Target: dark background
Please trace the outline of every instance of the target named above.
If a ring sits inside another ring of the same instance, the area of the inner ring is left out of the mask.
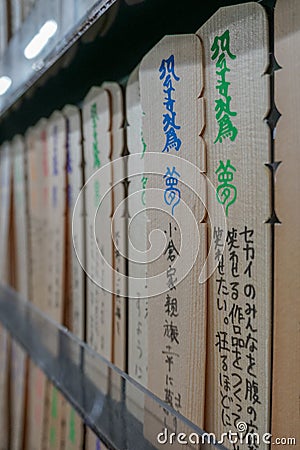
[[[15,107],[9,109],[0,120],[0,144],[6,140],[10,140],[16,133],[24,134],[28,127],[36,124],[41,117],[49,117],[54,110],[63,108],[67,103],[80,105],[80,103],[92,85],[99,85],[104,81],[118,81],[125,85],[128,76],[148,51],[166,34],[194,33],[219,7],[246,2],[242,0],[145,0],[140,4],[129,6],[122,0],[118,0],[117,5],[113,5],[114,11],[108,10],[106,17],[102,18],[89,29],[90,39],[85,35],[56,63],[52,75],[48,72],[30,88],[30,95],[24,95]],[[109,15],[115,17],[103,36],[103,24]],[[274,0],[263,0],[263,4],[272,6]]]

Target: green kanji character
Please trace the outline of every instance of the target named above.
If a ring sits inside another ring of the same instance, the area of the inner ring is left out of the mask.
[[[219,56],[220,52],[220,47],[223,54],[225,51],[231,59],[236,59],[236,55],[232,54],[230,51],[230,37],[229,30],[227,30],[220,36],[216,36],[212,45],[211,49],[212,53],[213,51],[212,60],[214,60]]]
[[[225,210],[226,216],[228,216],[228,210],[229,206],[233,204],[236,200],[237,196],[237,189],[232,183],[236,169],[231,163],[230,160],[227,160],[225,165],[220,159],[219,166],[215,173],[218,175],[218,180],[220,184],[217,189],[217,201],[223,205],[226,205]]]
[[[218,121],[219,126],[219,130],[218,135],[214,142],[215,143],[219,142],[222,143],[224,139],[229,137],[231,141],[234,141],[238,133],[238,132],[237,128],[233,125],[230,118],[228,114],[224,114]]]

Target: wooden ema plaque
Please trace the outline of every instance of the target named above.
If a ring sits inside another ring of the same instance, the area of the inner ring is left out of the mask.
[[[203,428],[206,342],[206,286],[198,282],[206,251],[205,207],[201,200],[205,201],[205,183],[202,175],[205,171],[205,149],[201,135],[204,127],[203,104],[201,96],[203,88],[201,43],[196,35],[165,36],[142,60],[139,73],[143,119],[143,137],[147,150],[145,154],[145,172],[148,179],[146,188],[147,204],[147,235],[157,229],[165,239],[152,238],[151,245],[157,252],[153,258],[148,254],[148,276],[147,281],[149,298],[148,303],[148,388],[169,405],[199,426]],[[153,406],[145,399],[145,436],[157,446],[157,434],[166,428],[177,433],[177,423],[167,410]],[[187,267],[186,273],[182,267]],[[191,184],[195,192],[190,189]]]
[[[79,339],[84,340],[85,336],[85,316],[84,312],[85,292],[85,273],[79,261],[85,261],[85,228],[84,203],[81,204],[82,208],[79,215],[79,220],[72,236],[72,220],[73,212],[78,195],[83,187],[84,177],[84,165],[82,143],[81,120],[81,114],[79,109],[74,106],[68,105],[64,108],[63,113],[66,119],[66,139],[67,159],[66,163],[67,179],[67,255],[66,291],[68,305],[66,305],[66,321],[70,329]],[[67,404],[66,409],[65,450],[81,450],[83,443],[83,421],[75,410],[71,405]],[[76,251],[78,252],[79,260],[77,259]]]
[[[208,319],[207,376],[205,406],[205,431],[214,432],[219,440],[222,434],[231,431],[239,436],[257,432],[261,436],[269,431],[270,385],[271,307],[271,224],[266,222],[271,218],[271,195],[269,174],[266,166],[270,157],[269,129],[264,120],[269,112],[269,78],[267,74],[269,45],[267,17],[264,8],[254,2],[220,9],[196,33],[201,39],[204,55],[204,89],[206,124],[203,136],[206,144],[207,154],[207,174],[215,189],[214,195],[223,206],[226,217],[227,230],[218,227],[210,228],[210,242],[215,252],[216,269],[208,281]],[[232,444],[226,439],[223,444],[229,448],[243,450],[251,448],[245,443]],[[212,197],[208,195],[208,209],[211,209]],[[258,448],[263,449],[268,448],[261,442]]]
[[[35,306],[45,311],[45,300],[47,297],[47,285],[46,272],[47,250],[46,246],[48,234],[47,219],[46,214],[49,202],[48,175],[48,161],[47,154],[45,121],[42,121],[35,127],[28,130],[25,137],[26,143],[28,182],[28,203],[29,225],[29,252],[31,261],[30,264],[31,269],[29,281],[30,285],[30,299]],[[31,360],[29,363],[28,386],[28,399],[26,419],[26,448],[31,448],[35,450],[42,448],[46,441],[47,419],[48,383],[46,377],[41,370]],[[41,134],[43,134],[43,146],[41,142]]]
[[[6,284],[9,282],[9,272],[7,262],[8,254],[9,218],[10,214],[11,180],[11,150],[8,143],[4,143],[0,150],[0,197],[1,201],[0,232],[2,255],[0,263],[0,282]],[[8,398],[7,394],[8,390],[8,351],[9,347],[8,334],[1,324],[0,329],[0,408],[1,428],[3,431],[0,435],[0,448],[7,448],[8,444],[9,429],[8,428],[8,415],[7,411],[8,405]]]
[[[48,242],[48,259],[47,263],[48,285],[47,312],[52,319],[61,324],[63,320],[65,293],[65,262],[66,240],[66,128],[66,124],[65,119],[61,112],[55,111],[47,122],[47,142],[49,177],[49,192],[50,198],[48,214],[49,233]],[[52,385],[50,389],[49,406],[47,449],[56,449],[64,440],[65,434],[63,429],[65,421],[65,400],[62,394]],[[59,342],[57,342],[57,353],[58,351]]]
[[[84,100],[83,111],[84,155],[86,166],[86,186],[85,190],[86,208],[86,252],[87,286],[87,342],[94,350],[111,362],[113,354],[113,302],[112,289],[113,283],[111,272],[105,271],[104,260],[112,267],[112,247],[110,222],[111,210],[111,172],[106,170],[104,176],[98,173],[89,180],[92,175],[108,163],[111,152],[111,121],[109,93],[104,88],[93,87]],[[108,392],[108,372],[103,374],[103,381],[95,380],[96,385],[101,384],[101,388],[104,393]],[[101,196],[108,191],[104,201],[99,208]],[[89,434],[93,435],[92,431],[88,428],[86,437],[89,441]],[[99,283],[102,287],[95,284],[92,279]],[[99,258],[99,249],[103,257]],[[110,289],[104,291],[103,286]]]
[[[28,242],[28,229],[27,225],[28,221],[27,212],[26,164],[25,147],[25,140],[20,136],[16,136],[12,142],[11,147],[13,158],[12,164],[13,180],[13,223],[15,234],[15,288],[22,296],[26,300],[30,299],[29,286],[29,273],[30,267],[29,263]],[[11,446],[12,450],[17,450],[23,447],[23,443],[25,426],[24,422],[25,418],[25,399],[27,383],[27,371],[28,361],[25,351],[14,341],[12,341],[11,354],[12,358],[11,365],[12,374],[11,395],[11,416],[13,433],[11,433]]]

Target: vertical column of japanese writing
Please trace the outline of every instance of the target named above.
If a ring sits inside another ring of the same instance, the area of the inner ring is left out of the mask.
[[[241,381],[239,377],[236,381],[236,376],[240,377],[239,371],[243,370],[241,366],[241,355],[238,344],[239,340],[234,337],[240,326],[236,320],[236,315],[232,314],[236,311],[236,304],[230,305],[229,300],[233,302],[237,300],[239,295],[239,282],[235,279],[239,277],[238,270],[238,256],[235,250],[238,247],[234,245],[237,230],[229,232],[227,241],[230,258],[225,260],[224,254],[218,255],[218,242],[222,240],[224,230],[214,228],[214,240],[217,251],[216,256],[218,263],[218,278],[216,278],[217,290],[217,307],[218,311],[223,311],[223,320],[222,329],[226,331],[217,330],[215,344],[219,351],[222,370],[219,377],[219,387],[221,399],[221,413],[222,423],[224,427],[232,425],[227,411],[233,414],[235,409],[240,411],[242,407],[239,403],[241,392],[240,385]],[[229,94],[230,83],[228,77],[230,60],[236,59],[236,55],[231,52],[229,46],[230,38],[229,29],[220,36],[216,36],[211,47],[211,58],[216,67],[217,87],[219,98],[215,100],[216,108],[216,120],[218,124],[218,133],[213,144],[222,143],[226,138],[235,141],[238,131],[231,119],[238,114],[230,108],[231,98]],[[233,181],[236,170],[229,159],[225,162],[221,160],[216,171],[218,177],[217,200],[225,206],[225,212],[228,217],[229,207],[236,201],[237,191]],[[232,375],[227,352],[236,351],[232,366],[237,371]],[[231,279],[225,280],[224,266],[231,267]],[[229,340],[232,340],[233,347],[229,348]],[[230,326],[230,317],[232,318],[233,331]],[[233,388],[233,397],[230,397],[231,387]],[[227,318],[225,311],[229,313]],[[242,331],[239,329],[240,337]]]
[[[257,328],[256,290],[254,275],[256,270],[255,263],[255,239],[254,230],[245,225],[242,229],[232,228],[228,230],[226,238],[226,251],[220,255],[221,241],[224,231],[219,227],[214,229],[213,237],[215,252],[215,257],[218,262],[216,282],[217,288],[216,306],[219,313],[222,317],[222,329],[216,331],[215,343],[219,356],[222,370],[219,375],[219,386],[221,401],[221,420],[225,429],[233,424],[238,425],[246,411],[249,417],[249,432],[253,433],[257,431],[257,416],[256,407],[261,404],[260,395],[260,389],[257,382],[256,365],[256,359],[258,347]],[[227,265],[230,271],[224,271]],[[241,428],[241,432],[246,431]]]
[[[50,129],[51,135],[52,152],[51,171],[51,202],[50,213],[51,241],[49,242],[50,252],[49,259],[52,275],[50,279],[52,294],[48,312],[52,317],[55,320],[59,321],[60,293],[61,284],[60,283],[60,270],[61,268],[58,260],[61,250],[59,236],[59,215],[58,207],[61,200],[57,197],[63,193],[59,192],[58,185],[59,168],[58,159],[58,127],[56,123]],[[51,390],[50,427],[50,449],[58,445],[57,425],[58,409],[58,394],[56,388],[52,385]]]
[[[80,126],[81,124],[81,117],[79,109],[67,106],[64,111],[66,118],[66,147],[67,151],[66,158],[67,179],[68,237],[68,260],[66,265],[68,272],[68,291],[70,303],[70,310],[69,308],[71,330],[79,339],[84,340],[84,329],[85,323],[84,304],[85,300],[84,277],[84,273],[77,258],[75,248],[77,249],[80,260],[85,262],[84,253],[84,221],[85,221],[83,200],[80,204],[80,210],[79,221],[74,228],[74,232],[72,235],[72,215],[74,207],[83,185],[83,160],[81,140],[82,139]],[[81,447],[83,438],[83,424],[81,419],[72,406],[67,405],[66,410],[66,417],[68,417],[68,423],[65,434],[66,440],[65,450],[68,450]],[[76,358],[76,362],[79,366],[82,362]],[[72,240],[74,240],[74,247]]]
[[[164,394],[164,401],[179,412],[181,408],[181,400],[182,394],[174,389],[173,384],[173,372],[179,371],[180,363],[180,338],[181,330],[178,321],[178,317],[181,313],[176,294],[176,269],[173,265],[174,260],[180,256],[175,244],[179,236],[179,231],[175,221],[170,219],[164,232],[167,238],[167,246],[164,252],[166,267],[166,285],[168,289],[167,293],[165,294],[164,309],[165,318],[162,332],[164,339],[164,347],[161,351],[165,361],[164,374],[165,381]],[[165,135],[165,145],[161,152],[179,151],[182,143],[178,135],[178,131],[182,127],[176,122],[175,99],[176,88],[180,81],[180,77],[176,75],[175,68],[175,56],[171,54],[168,58],[162,60],[158,71],[158,75],[162,83],[162,90],[165,95],[164,102],[165,112],[162,118],[163,131]],[[171,209],[171,215],[174,216],[176,206],[180,203],[181,195],[178,185],[180,174],[173,165],[173,167],[166,167],[166,171],[163,177],[164,183],[164,201]],[[167,420],[168,414],[167,410],[164,410],[164,424],[167,428]],[[177,425],[176,418],[173,416],[173,423],[169,424],[177,430]]]
[[[119,250],[120,246],[120,230],[114,231],[114,241],[115,249],[114,247],[115,263],[115,287],[114,285],[115,291],[115,303],[116,301],[114,313],[115,317],[115,325],[114,323],[116,333],[120,338],[122,323],[124,319],[122,316],[122,299],[120,296],[121,280],[120,275],[120,269],[122,272],[122,257]],[[122,367],[122,370],[125,370],[125,367]]]
[[[66,301],[68,302],[65,309],[67,313],[66,321],[68,322],[65,325],[75,334],[74,327],[74,319],[75,297],[72,295],[73,291],[73,284],[74,249],[72,243],[72,212],[74,205],[76,192],[72,182],[72,174],[74,178],[73,167],[73,155],[71,155],[70,116],[69,118],[66,113],[66,185],[66,217],[67,225],[66,246],[67,258],[65,266],[66,268]],[[79,283],[74,281],[74,295],[77,294],[76,297],[80,296],[79,292],[76,292],[76,287]]]
[[[99,329],[99,306],[102,310],[102,306],[98,305],[96,291],[97,293],[97,286],[91,281],[89,281],[91,294],[91,306],[89,314],[90,324],[89,330],[91,334],[90,339],[90,343],[96,351],[98,349],[99,343],[97,343],[97,329]],[[96,102],[91,105],[90,112],[92,131],[92,152],[93,170],[96,170],[100,168],[100,154],[98,140],[97,124],[99,120],[99,117],[97,111],[97,104]],[[96,279],[97,274],[96,259],[96,254],[95,256],[96,249],[94,233],[94,217],[91,216],[91,211],[90,209],[89,222],[89,237],[90,241],[89,245],[90,251],[90,275]],[[93,196],[94,208],[96,209],[99,203],[100,197],[100,182],[95,176],[93,179]]]
[[[56,320],[60,320],[59,314],[60,302],[60,296],[61,294],[60,289],[61,285],[60,281],[61,273],[60,271],[61,267],[58,263],[60,253],[62,250],[60,247],[60,242],[59,229],[61,225],[60,218],[62,221],[62,217],[59,217],[59,213],[58,209],[61,198],[57,198],[62,196],[62,192],[59,192],[58,186],[59,180],[58,182],[59,170],[61,170],[58,161],[58,127],[56,123],[53,128],[53,145],[52,178],[53,182],[52,187],[52,204],[54,220],[54,224],[53,231],[54,231],[53,240],[54,258],[58,260],[53,264],[54,272],[54,279],[53,288],[54,286],[53,304],[52,306],[54,315],[56,316]],[[62,147],[59,151],[63,151]]]
[[[45,208],[43,222],[41,225],[43,229],[44,235],[44,244],[43,244],[45,251],[42,256],[43,260],[43,266],[42,270],[45,270],[45,274],[48,274],[48,278],[46,284],[46,297],[44,301],[44,308],[51,309],[51,298],[53,286],[52,285],[52,276],[53,264],[52,266],[53,249],[51,236],[49,233],[50,226],[48,212],[50,207],[49,202],[50,197],[49,190],[49,167],[48,154],[50,147],[50,145],[48,149],[46,127],[41,131],[42,157],[42,167],[43,181],[42,192],[43,204]]]
[[[136,353],[138,357],[135,365],[134,372],[135,377],[141,382],[146,384],[147,376],[147,335],[148,337],[147,329],[148,307],[148,299],[144,298],[140,299],[140,291],[137,294],[138,299],[135,303],[137,319],[135,334],[136,336]],[[140,187],[141,191],[140,204],[141,208],[146,207],[146,190],[148,178],[144,172],[140,179]],[[142,222],[141,233],[145,240],[144,245],[146,240],[147,217],[146,212],[141,216]],[[140,132],[142,147],[141,159],[143,159],[146,151],[147,151],[147,146],[144,139],[142,128]],[[148,270],[146,266],[145,273],[145,289],[147,289],[147,282]],[[145,249],[144,246],[141,248]]]
[[[79,284],[78,273],[75,272],[74,256],[75,258],[74,250],[71,239],[72,239],[72,233],[71,216],[74,205],[76,191],[73,180],[75,175],[73,169],[73,156],[71,150],[71,128],[70,123],[71,119],[67,116],[66,121],[66,161],[67,183],[66,189],[67,197],[67,221],[68,225],[67,246],[67,265],[66,265],[68,273],[66,274],[67,288],[67,300],[70,304],[66,307],[70,316],[67,318],[71,331],[81,339],[84,337],[78,335],[77,328],[77,321],[80,320],[77,307],[80,297],[84,293],[76,289]],[[66,417],[68,420],[67,431],[66,448],[76,445],[76,440],[77,430],[79,430],[80,423],[76,421],[77,417],[74,409],[68,404],[66,407]],[[76,244],[78,249],[78,243],[76,239]]]
[[[143,137],[142,124],[142,111],[140,94],[139,71],[139,66],[132,73],[129,78],[126,90],[127,120],[128,124],[126,132],[128,149],[131,155],[136,155],[138,159],[129,158],[128,164],[129,186],[128,209],[130,221],[129,224],[129,242],[134,244],[134,246],[145,253],[147,245],[147,226],[146,199],[146,189],[148,177],[145,171],[144,157],[147,150],[147,146]],[[147,264],[136,264],[133,250],[129,244],[128,249],[128,272],[129,276],[128,285],[128,296],[129,300],[128,309],[128,373],[142,384],[147,386],[147,333],[148,299],[145,298],[147,287],[147,280],[148,269]],[[142,278],[144,285],[145,293],[142,299],[140,290],[134,286],[134,282],[135,278]],[[140,170],[135,170],[139,162]],[[134,177],[130,172],[138,172]],[[131,400],[130,394],[127,399]]]
[[[109,359],[110,359],[110,338],[106,330],[107,320],[111,320],[111,318],[106,316],[106,308],[110,301],[107,292],[103,289],[95,285],[94,311],[95,315],[94,322],[94,336],[96,344],[96,350]],[[103,287],[105,283],[105,262],[106,256],[104,237],[104,227],[107,227],[107,217],[101,215],[102,218],[101,223],[96,222],[95,225],[96,240],[99,247],[99,251],[94,240],[94,248],[93,252],[95,260],[94,259],[95,280]],[[99,144],[98,123],[100,119],[97,110],[97,104],[93,103],[91,107],[91,113],[93,132],[93,169],[96,170],[103,166],[103,161],[106,155],[103,153],[102,160],[100,160],[100,151]],[[101,190],[105,192],[105,186],[100,185],[100,177],[96,174],[93,179],[93,183],[94,211],[101,214],[101,206],[98,212],[98,207],[100,206]],[[104,129],[102,128],[101,140],[103,148],[106,145],[104,141]],[[95,217],[93,217],[90,225],[94,231],[94,223]],[[99,261],[96,254],[96,252],[100,251],[102,256]],[[109,346],[109,353],[108,355],[107,348]]]
[[[96,287],[95,306],[95,316],[98,320],[95,324],[95,333],[97,341],[97,350],[104,356],[110,358],[105,353],[106,339],[110,340],[105,331],[105,323],[106,319],[105,310],[106,302],[108,302],[106,290]],[[104,163],[100,160],[99,137],[97,131],[97,123],[99,120],[96,110],[92,112],[93,126],[93,144],[94,166],[95,170],[99,169]],[[99,280],[101,286],[104,286],[104,270],[105,247],[103,243],[103,239],[99,240],[97,236],[97,241],[100,251],[103,256],[101,259],[100,264],[96,264],[95,269],[96,279]],[[99,177],[94,177],[94,187],[95,211],[99,207],[101,194]],[[107,218],[103,218],[103,222],[108,219]],[[100,332],[100,343],[98,338]],[[97,247],[94,251],[98,251]],[[96,231],[96,237],[97,235],[97,229]],[[102,188],[104,191],[104,186]]]

